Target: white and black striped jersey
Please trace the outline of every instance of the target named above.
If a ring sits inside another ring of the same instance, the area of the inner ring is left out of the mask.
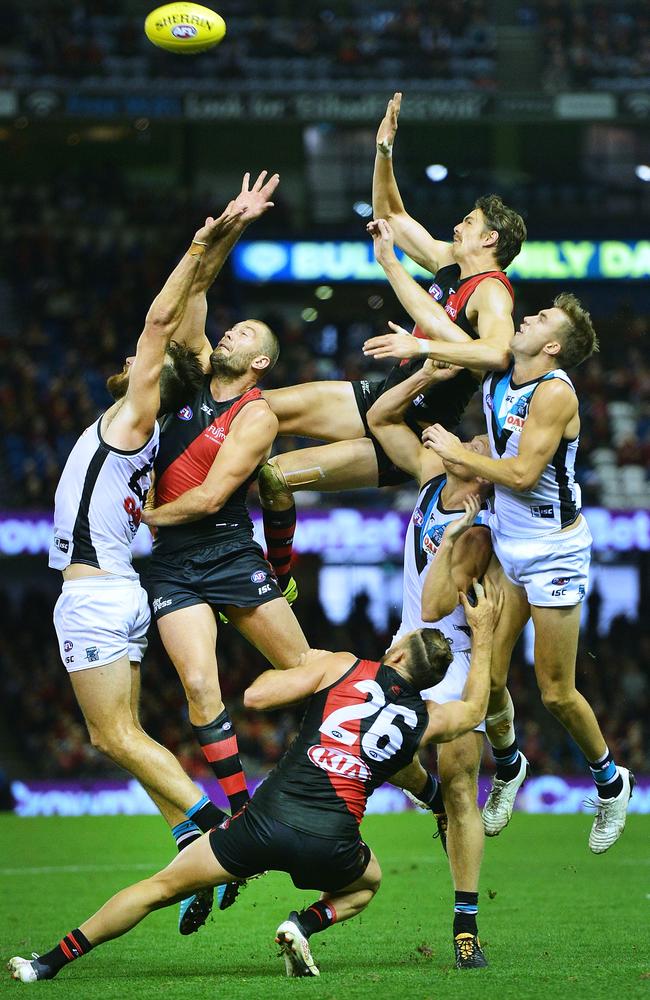
[[[124,451],[107,444],[101,436],[101,417],[79,437],[69,456],[57,487],[55,498],[54,537],[49,553],[49,567],[62,570],[72,563],[86,564],[123,577],[138,578],[132,566],[131,545],[140,523],[142,509],[151,481],[151,473],[159,442],[159,426],[157,422],[148,441],[137,451]]]
[[[557,450],[544,470],[537,484],[529,490],[517,492],[503,485],[495,484],[495,512],[492,526],[502,534],[521,537],[538,537],[557,531],[573,522],[580,512],[581,500],[580,486],[575,482],[575,461],[579,438],[570,441],[562,438]],[[540,384],[554,378],[561,379],[575,391],[569,376],[562,370],[556,370],[520,385],[512,381],[512,366],[507,372],[489,373],[483,382],[483,403],[492,457],[496,459],[517,457],[520,435],[525,425],[533,395]]]
[[[442,504],[441,495],[447,480],[444,474],[432,479],[422,487],[411,519],[408,526],[405,541],[402,621],[392,643],[411,631],[427,627],[436,627],[451,641],[453,652],[471,649],[471,635],[464,611],[460,604],[448,615],[434,623],[422,621],[421,600],[426,573],[441,543],[446,526],[464,515],[464,510],[446,510]],[[475,524],[487,526],[490,514],[486,504],[479,512]]]

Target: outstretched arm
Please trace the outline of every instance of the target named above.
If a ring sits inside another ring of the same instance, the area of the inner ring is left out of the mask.
[[[428,457],[429,450],[424,447],[420,439],[404,422],[406,411],[413,400],[437,381],[443,381],[456,374],[456,370],[436,368],[432,362],[426,362],[424,366],[407,379],[397,384],[379,396],[368,412],[368,425],[390,459],[399,467],[411,474],[420,484],[445,471],[442,462],[431,462]]]
[[[490,686],[490,671],[494,629],[501,609],[502,595],[497,599],[489,581],[485,580],[485,588],[475,579],[474,588],[477,599],[476,607],[472,607],[464,594],[459,594],[472,634],[472,645],[470,671],[464,688],[462,700],[450,702],[443,705],[428,701],[429,723],[422,739],[422,744],[430,742],[448,742],[474,729],[483,721],[487,710]]]
[[[372,195],[374,217],[387,219],[393,226],[397,243],[412,259],[433,273],[446,264],[452,263],[451,248],[450,244],[432,237],[425,228],[406,212],[393,171],[392,153],[401,105],[402,94],[397,92],[388,103],[386,112],[377,133]]]
[[[480,526],[472,527],[480,509],[480,497],[473,495],[464,500],[465,514],[446,528],[440,545],[425,577],[421,600],[421,616],[423,621],[436,622],[453,611],[457,606],[460,592],[466,594],[474,578],[482,579],[490,560],[492,550],[489,528]]]
[[[190,522],[219,511],[237,488],[268,458],[278,427],[278,420],[263,400],[249,402],[233,421],[227,436],[221,446],[203,483],[187,491],[174,500],[148,511],[143,512],[143,522],[154,527],[166,527]]]
[[[212,348],[205,334],[207,311],[207,292],[220,272],[232,249],[247,227],[273,206],[272,197],[279,183],[279,174],[274,174],[267,180],[267,171],[262,171],[251,188],[249,172],[244,175],[241,191],[227,207],[238,214],[236,226],[207,249],[201,262],[201,266],[194,278],[183,321],[176,334],[175,340],[188,346],[197,353],[205,370],[209,371],[209,359]]]
[[[138,447],[142,444],[142,436],[151,433],[160,405],[159,381],[167,347],[182,321],[192,283],[200,266],[202,256],[208,251],[214,241],[225,237],[236,226],[241,210],[230,207],[218,219],[208,218],[204,226],[197,231],[188,250],[172,272],[148,310],[143,330],[138,340],[135,357],[130,370],[127,392],[122,405],[105,430],[105,437],[108,443],[126,450]]]
[[[467,451],[455,436],[437,423],[423,432],[423,443],[438,454],[446,465],[464,475],[471,474],[518,492],[530,490],[537,484],[545,468],[557,450],[570,422],[577,421],[578,404],[575,394],[566,383],[557,379],[552,379],[539,385],[535,392],[519,441],[518,453],[515,457],[495,459]]]

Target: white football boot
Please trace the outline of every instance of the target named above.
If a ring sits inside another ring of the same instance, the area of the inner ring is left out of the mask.
[[[513,779],[506,782],[494,776],[488,798],[482,811],[483,825],[486,836],[496,836],[505,828],[510,821],[516,797],[519,790],[529,773],[529,762],[520,751],[520,766],[519,771]]]
[[[304,935],[299,926],[297,920],[298,914],[293,910],[287,919],[277,928],[275,942],[279,945],[285,960],[286,973],[288,977],[318,977],[320,973],[311,954],[308,940]]]
[[[597,813],[593,823],[589,838],[589,847],[593,853],[604,853],[617,841],[625,828],[627,809],[633,790],[635,782],[634,775],[626,768],[618,766],[618,771],[623,781],[623,787],[618,796],[610,799],[604,799],[598,798],[589,802],[597,807]]]
[[[32,961],[19,957],[12,957],[7,964],[7,970],[11,973],[11,977],[24,983],[32,983],[38,981],[39,977]]]

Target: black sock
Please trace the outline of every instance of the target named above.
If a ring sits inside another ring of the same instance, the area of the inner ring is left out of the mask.
[[[496,777],[503,781],[509,781],[515,778],[519,772],[521,763],[520,758],[520,754],[516,738],[508,747],[502,748],[491,747],[496,766]]]
[[[188,819],[192,821],[201,832],[206,832],[221,824],[226,817],[227,819],[227,814],[213,803],[206,794],[186,812]]]
[[[421,792],[417,797],[435,813],[440,814],[445,812],[445,808],[442,793],[441,782],[428,771],[424,787]]]
[[[68,932],[55,948],[45,954],[39,956],[38,963],[42,966],[46,966],[53,976],[57,974],[61,968],[90,951],[93,947],[78,928]]]
[[[468,933],[477,935],[478,892],[456,891],[455,894],[454,917],[453,930],[454,936],[460,933]]]
[[[296,526],[296,512],[295,503],[287,510],[279,511],[262,508],[264,534],[267,548],[267,557],[273,568],[282,590],[284,590],[290,578],[293,542]]]
[[[228,712],[225,708],[214,721],[208,725],[192,727],[204,754],[223,790],[228,798],[233,815],[241,809],[249,799],[245,778],[239,755],[237,740]],[[201,826],[195,814],[187,816]]]
[[[298,914],[300,925],[306,937],[309,938],[311,934],[325,930],[335,922],[337,918],[336,912],[332,905],[328,902],[319,900]]]

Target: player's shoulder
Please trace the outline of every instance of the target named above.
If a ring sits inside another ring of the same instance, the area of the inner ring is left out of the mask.
[[[266,399],[261,396],[246,401],[246,405],[243,406],[236,415],[233,421],[233,425],[245,425],[249,428],[263,430],[275,428],[276,432],[279,425],[279,421],[269,405]]]
[[[475,307],[481,306],[491,308],[500,307],[507,308],[508,312],[512,312],[514,301],[513,291],[507,276],[502,272],[490,272],[479,278],[471,295],[472,303]]]

